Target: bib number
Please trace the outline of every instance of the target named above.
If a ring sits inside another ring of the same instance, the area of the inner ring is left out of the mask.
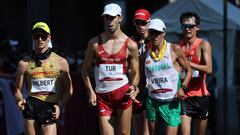
[[[41,79],[32,79],[31,82],[31,87],[32,85],[31,89],[31,93],[46,92],[56,93],[55,85],[56,79],[54,78],[45,78]]]
[[[150,83],[149,83],[152,87],[153,88],[151,92],[156,93],[154,92],[158,93],[162,93],[169,92],[173,90],[173,88],[170,75],[169,76],[155,77],[150,78]]]
[[[107,78],[108,79],[121,79],[121,77],[123,74],[123,65],[121,64],[100,64],[99,67],[99,80],[103,80]]]
[[[195,69],[192,69],[192,78],[196,78],[199,77],[199,71]],[[186,76],[186,74],[184,70],[182,70],[181,75],[181,79],[184,79]]]

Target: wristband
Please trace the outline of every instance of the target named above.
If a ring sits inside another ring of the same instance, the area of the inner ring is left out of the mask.
[[[181,87],[185,93],[186,89],[187,91],[187,86],[183,84],[182,83]]]

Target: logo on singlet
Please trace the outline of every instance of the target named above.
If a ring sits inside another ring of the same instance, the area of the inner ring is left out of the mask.
[[[146,68],[150,71],[154,72],[162,70],[167,70],[171,68],[168,63],[164,63],[162,64],[153,66],[149,66]]]

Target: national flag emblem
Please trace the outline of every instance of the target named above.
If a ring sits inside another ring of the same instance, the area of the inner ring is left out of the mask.
[[[147,59],[146,64],[150,64],[150,60],[148,60]]]
[[[190,51],[190,55],[194,55],[194,51]]]

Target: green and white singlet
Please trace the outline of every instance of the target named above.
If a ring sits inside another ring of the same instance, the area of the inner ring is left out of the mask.
[[[151,50],[148,51],[145,62],[145,73],[148,91],[150,97],[159,101],[169,101],[173,100],[174,97],[180,86],[181,82],[180,77],[180,73],[177,71],[176,70],[173,64],[173,63],[170,50],[171,50],[171,44],[167,42],[167,46],[163,56],[161,60],[158,61],[154,61],[151,56],[150,53]]]

